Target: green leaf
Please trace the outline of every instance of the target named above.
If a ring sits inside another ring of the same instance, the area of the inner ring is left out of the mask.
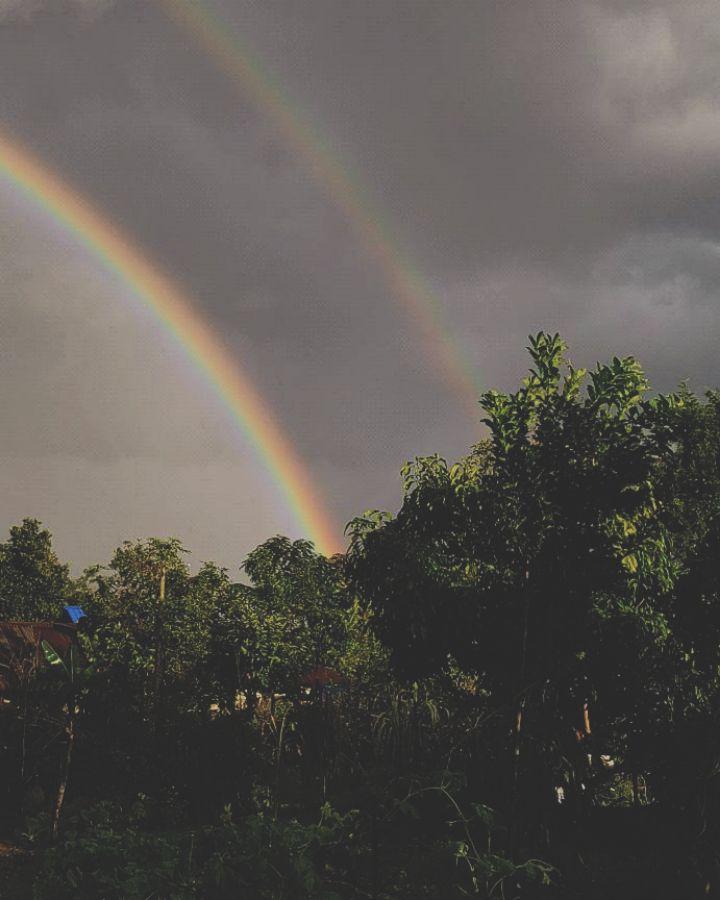
[[[62,658],[59,655],[47,641],[43,640],[41,643],[42,650],[48,663],[52,666],[61,666],[65,668]]]
[[[628,554],[623,557],[621,561],[624,568],[631,573],[636,573],[638,569],[638,562],[637,558],[635,554]]]

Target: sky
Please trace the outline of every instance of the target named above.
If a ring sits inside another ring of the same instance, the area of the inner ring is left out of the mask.
[[[196,309],[249,374],[302,459],[338,529],[368,508],[396,509],[401,496],[400,467],[406,459],[433,452],[455,459],[482,436],[481,416],[438,360],[449,357],[477,389],[513,389],[526,368],[526,337],[540,329],[562,332],[578,366],[620,354],[639,357],[656,389],[667,391],[686,378],[697,391],[720,384],[718,287],[720,283],[720,20],[714,2],[539,0],[189,0],[240,47],[289,113],[295,141],[275,108],[219,63],[173,13],[177,0],[0,0],[0,133],[12,134],[127,234],[192,297]],[[270,473],[181,348],[138,304],[128,287],[51,217],[0,176],[0,534],[28,515],[42,520],[73,570],[102,561],[125,539],[177,535],[197,561],[212,559],[236,572],[248,550],[274,533],[303,534]],[[416,297],[408,306],[367,231],[379,234],[390,265],[412,274]],[[330,159],[347,180],[358,213],[340,198],[322,163]],[[439,328],[420,328],[417,311],[431,304]]]

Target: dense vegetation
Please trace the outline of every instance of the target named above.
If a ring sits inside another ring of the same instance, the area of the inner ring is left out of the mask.
[[[7,896],[46,898],[393,898],[620,898],[716,896],[720,889],[720,393],[696,397],[688,389],[650,398],[643,372],[633,359],[616,359],[589,372],[573,367],[557,334],[531,338],[532,370],[515,394],[489,392],[480,399],[489,435],[453,466],[438,457],[416,459],[403,469],[404,497],[398,515],[370,511],[348,525],[349,553],[326,560],[307,542],[273,537],[247,556],[240,584],[212,563],[191,574],[177,540],[124,543],[107,567],[95,567],[74,580],[53,552],[49,534],[35,521],[23,521],[0,547],[0,619],[57,619],[67,602],[84,607],[76,644],[62,656],[44,644],[41,665],[4,669],[5,700],[0,711],[0,786],[4,832],[33,851],[10,871]]]

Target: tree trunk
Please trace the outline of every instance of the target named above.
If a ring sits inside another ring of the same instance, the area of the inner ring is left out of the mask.
[[[67,731],[67,744],[65,758],[60,782],[58,788],[53,816],[52,829],[52,839],[55,840],[58,832],[59,822],[68,783],[73,750],[75,737],[75,720],[74,699],[71,707],[69,707]]]
[[[527,666],[527,651],[529,624],[530,598],[529,585],[529,571],[527,567],[524,574],[523,593],[523,610],[520,659],[518,683],[519,687],[518,696],[518,704],[514,718],[513,763],[513,790],[516,794],[518,784],[523,716],[526,704],[525,687],[525,682]]]
[[[161,713],[161,697],[164,665],[163,624],[163,607],[165,599],[166,579],[166,574],[163,568],[160,573],[156,639],[155,662],[153,678],[153,712],[152,725],[154,736],[158,736]]]
[[[632,778],[633,807],[640,807],[640,790],[639,777],[637,772],[633,772]]]
[[[511,803],[511,825],[509,833],[509,850],[511,857],[514,853],[518,843],[520,828],[520,769],[523,720],[526,704],[527,651],[529,626],[530,600],[529,581],[530,575],[528,566],[525,567],[522,591],[522,608],[521,647],[518,682],[518,704],[514,715],[513,734]]]

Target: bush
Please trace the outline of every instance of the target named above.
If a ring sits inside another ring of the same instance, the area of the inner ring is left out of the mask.
[[[61,841],[44,851],[32,894],[36,900],[82,900],[88,898],[115,900],[146,900],[149,896],[166,900],[188,900],[197,896],[195,883],[190,874],[193,837],[191,833],[175,832],[151,833],[142,828],[148,813],[141,799],[128,812],[116,803],[105,801],[97,803],[69,819]]]

